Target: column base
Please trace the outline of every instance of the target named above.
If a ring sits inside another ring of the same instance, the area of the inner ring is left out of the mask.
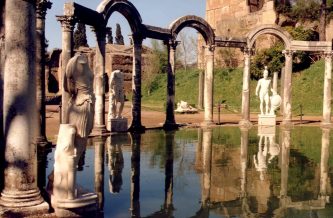
[[[332,128],[333,126],[333,124],[330,122],[323,122],[325,121],[321,122],[320,126],[323,128]]]
[[[91,136],[101,136],[106,134],[110,132],[107,130],[105,125],[101,125],[99,126],[94,126],[94,127],[90,135]]]
[[[12,208],[30,207],[35,206],[42,204],[44,200],[41,196],[40,192],[37,188],[33,190],[25,191],[18,191],[12,192],[4,190],[1,194],[0,201],[0,205],[5,207]]]
[[[145,131],[145,127],[143,125],[139,124],[140,125],[131,124],[130,128],[127,130],[130,132],[140,133],[144,133]]]
[[[292,121],[288,119],[289,120],[283,120],[280,125],[284,127],[292,127],[293,125]]]
[[[254,125],[248,120],[243,119],[239,122],[239,126],[247,128],[250,128]]]
[[[163,129],[166,130],[176,130],[180,127],[179,126],[178,124],[169,122],[165,122],[163,126]]]
[[[52,143],[48,141],[46,137],[44,136],[41,136],[37,137],[37,146],[44,147],[51,147],[52,145]]]
[[[211,120],[206,120],[202,122],[201,125],[203,127],[207,127],[215,125],[215,123]]]

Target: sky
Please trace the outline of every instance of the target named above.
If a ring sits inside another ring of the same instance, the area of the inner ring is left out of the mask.
[[[132,2],[141,15],[142,20],[144,24],[166,28],[168,27],[170,23],[181,16],[190,15],[196,15],[205,18],[205,0],[132,0]],[[61,25],[56,19],[55,15],[63,15],[63,7],[64,3],[74,1],[62,0],[54,0],[52,7],[47,13],[46,22],[46,37],[49,42],[48,50],[55,48],[61,48]],[[113,30],[113,36],[115,36],[115,29],[116,23],[120,23],[125,42],[127,45],[130,32],[129,26],[125,18],[117,12],[110,17],[108,24]],[[95,10],[101,1],[102,0],[75,0],[75,2],[91,9]],[[88,26],[87,29],[88,44],[92,47],[96,45],[95,37],[90,28]],[[143,44],[150,45],[150,39],[146,39]],[[193,34],[194,30],[190,32]]]

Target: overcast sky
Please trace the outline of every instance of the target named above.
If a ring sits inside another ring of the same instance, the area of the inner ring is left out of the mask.
[[[145,24],[167,28],[171,22],[179,17],[186,15],[196,15],[204,18],[205,14],[205,0],[132,0],[132,2],[141,15],[144,24]],[[56,21],[55,15],[63,15],[63,6],[65,2],[71,2],[67,0],[53,0],[52,9],[48,10],[46,21],[46,37],[49,41],[49,49],[56,48],[61,48],[61,28],[60,23]],[[125,43],[128,43],[128,36],[130,33],[129,25],[124,17],[118,13],[116,13],[110,17],[108,25],[112,27],[113,31],[113,36],[115,36],[115,27],[116,23],[120,23],[123,35],[125,39]],[[99,0],[76,0],[75,2],[84,6],[95,10],[101,1]],[[89,46],[95,46],[95,39],[88,26],[87,31]],[[150,40],[146,38],[144,44],[149,45]]]

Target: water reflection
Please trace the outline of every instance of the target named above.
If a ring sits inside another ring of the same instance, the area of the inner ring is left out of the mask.
[[[123,156],[121,140],[118,140],[118,137],[112,136],[108,138],[107,143],[109,164],[108,162],[109,170],[110,174],[109,183],[109,187],[110,193],[119,193],[123,184],[122,173],[124,166],[124,160]]]
[[[132,145],[131,166],[131,200],[130,198],[131,203],[131,207],[130,209],[131,213],[131,217],[141,217],[140,214],[140,160],[141,156],[140,154],[141,138],[141,134],[140,134],[135,133],[131,134]]]
[[[95,191],[98,197],[98,209],[101,211],[105,210],[104,209],[104,167],[105,151],[104,146],[106,141],[106,137],[95,137],[93,140],[93,145],[95,150],[94,165],[95,179],[94,177],[95,183]]]

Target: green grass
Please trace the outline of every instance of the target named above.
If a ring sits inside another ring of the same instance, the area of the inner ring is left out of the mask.
[[[300,113],[299,105],[303,104],[303,113],[306,115],[320,115],[322,112],[323,99],[324,63],[323,61],[318,61],[309,68],[299,73],[294,73],[292,80],[292,108],[294,116]],[[217,105],[218,102],[225,101],[229,108],[234,113],[240,113],[242,93],[242,80],[243,68],[238,68],[236,69],[217,69],[214,73],[214,105]],[[198,84],[199,70],[193,69],[188,71],[181,70],[177,70],[176,75],[176,90],[175,101],[178,102],[182,100],[187,102],[196,106],[198,98]],[[147,94],[147,90],[143,80],[143,88],[142,92],[143,96],[142,101],[143,106],[155,110],[159,110],[163,111],[166,103],[166,85],[167,81],[166,74],[158,74],[153,82],[151,92],[149,96]],[[251,112],[254,113],[259,111],[259,99],[255,95],[255,89],[257,81],[251,79],[250,86]],[[278,83],[280,87],[280,79]]]

